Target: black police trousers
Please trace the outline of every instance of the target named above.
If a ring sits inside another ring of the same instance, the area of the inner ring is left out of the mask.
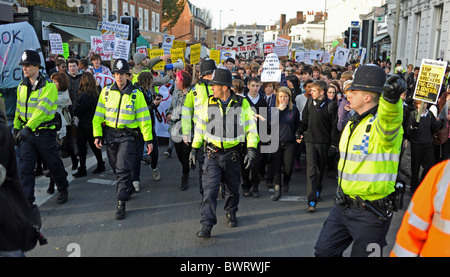
[[[362,207],[357,207],[350,205],[345,209],[335,204],[325,222],[315,246],[315,257],[341,257],[349,245],[353,242],[351,253],[351,257],[368,257],[370,256],[381,257],[383,247],[387,245],[386,236],[391,222],[392,216],[385,221],[378,219],[374,214]]]
[[[117,179],[116,195],[118,201],[126,201],[130,200],[131,195],[134,191],[134,188],[132,184],[132,172],[136,157],[136,145],[135,138],[131,135],[119,134],[109,130],[106,135],[107,156],[111,167],[116,175]]]
[[[47,166],[56,184],[59,191],[66,191],[69,185],[66,177],[67,175],[62,161],[57,149],[56,136],[56,131],[52,130],[41,130],[36,133],[32,133],[26,140],[21,143],[20,148],[20,155],[19,172],[20,180],[28,200],[32,204],[35,200],[34,192],[35,184],[35,180],[34,171],[37,158],[40,157]]]
[[[221,181],[223,181],[226,192],[224,210],[230,213],[236,213],[238,209],[239,199],[239,189],[241,177],[241,158],[238,151],[229,151],[231,152],[216,153],[214,154],[206,153],[205,162],[203,168],[202,180],[203,194],[203,198],[201,206],[201,218],[200,223],[203,225],[214,225],[217,223],[216,212],[218,194]]]

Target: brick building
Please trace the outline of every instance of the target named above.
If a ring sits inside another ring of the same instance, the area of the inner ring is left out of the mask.
[[[206,28],[207,30],[206,24],[203,18],[202,10],[192,4],[188,1],[186,1],[185,7],[176,25],[172,29],[167,31],[167,34],[175,36],[175,40],[185,41],[189,44],[206,43]]]

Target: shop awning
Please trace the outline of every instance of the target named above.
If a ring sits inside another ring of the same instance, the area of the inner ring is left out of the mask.
[[[70,34],[83,40],[88,43],[92,42],[91,41],[91,36],[101,36],[101,31],[94,29],[84,28],[80,27],[76,27],[66,26],[62,25],[52,24],[52,26],[60,30]]]
[[[379,42],[385,38],[389,36],[389,34],[385,34],[374,38],[373,43],[374,44],[378,43]]]
[[[136,42],[137,46],[147,46],[145,47],[150,48],[150,43],[143,37],[142,36],[141,34],[139,37],[138,36]]]

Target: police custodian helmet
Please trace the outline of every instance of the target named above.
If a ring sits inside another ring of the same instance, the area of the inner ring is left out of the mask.
[[[217,67],[216,68],[216,63],[214,60],[210,59],[203,61],[200,66],[200,75],[202,76],[210,74],[212,74]]]
[[[233,87],[232,82],[232,76],[231,71],[230,71],[227,69],[217,68],[213,73],[212,79],[210,83],[212,85],[217,85],[224,86]]]
[[[127,60],[118,58],[120,59],[115,60],[114,65],[113,63],[113,68],[112,73],[122,73],[131,74],[130,71],[129,65]]]
[[[383,87],[386,81],[386,74],[384,70],[380,67],[375,65],[364,65],[357,68],[353,79],[352,85],[347,90],[354,90],[369,91],[382,94],[383,90]]]
[[[25,50],[22,55],[21,58],[19,65],[35,65],[40,67],[41,69],[41,60],[39,55],[37,51],[33,50]]]

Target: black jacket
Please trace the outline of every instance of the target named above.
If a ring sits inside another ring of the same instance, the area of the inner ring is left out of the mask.
[[[415,110],[410,112],[406,126],[405,132],[408,139],[411,143],[416,144],[428,144],[433,142],[433,134],[439,131],[440,126],[440,122],[436,120],[436,119],[430,110],[425,117],[421,117],[418,128],[414,128],[413,124],[416,120],[416,116],[419,111]]]
[[[98,100],[90,96],[86,92],[82,91],[78,96],[72,106],[72,112],[74,116],[78,117],[79,121],[78,128],[92,128],[92,120],[94,116]]]
[[[339,136],[337,128],[338,117],[337,112],[338,110],[337,105],[334,101],[330,100],[326,97],[322,100],[313,100],[311,96],[307,101],[307,102],[303,111],[302,118],[301,131],[304,137],[303,142],[322,144],[330,144],[337,147],[339,140]]]

